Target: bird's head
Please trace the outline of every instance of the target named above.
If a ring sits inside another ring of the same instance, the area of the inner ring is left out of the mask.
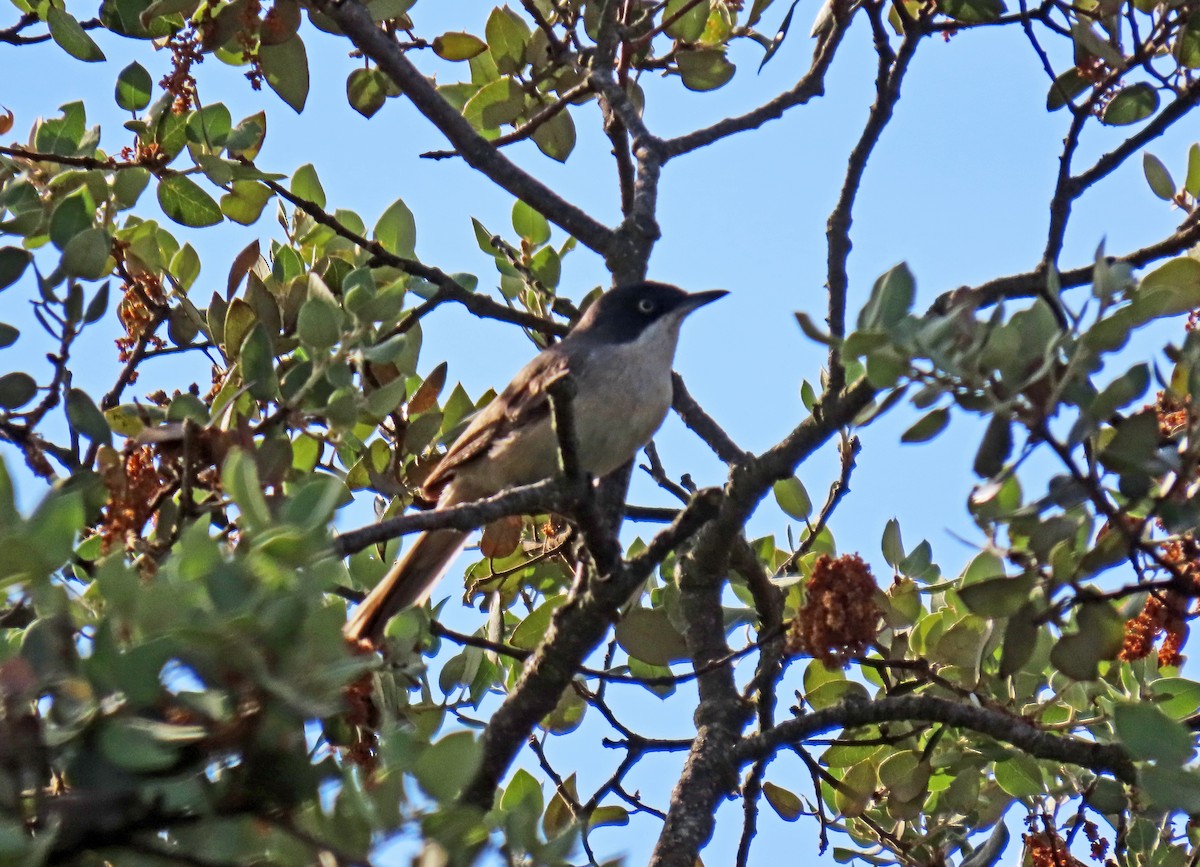
[[[696,309],[728,294],[724,289],[689,293],[670,284],[646,281],[617,287],[602,294],[585,312],[575,329],[612,343],[626,343],[640,339],[649,329],[672,337],[677,336],[680,325],[685,317]]]

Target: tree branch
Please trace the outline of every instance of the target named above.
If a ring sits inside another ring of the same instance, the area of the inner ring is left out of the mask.
[[[463,116],[441,96],[427,77],[410,62],[391,36],[378,28],[365,8],[356,0],[316,0],[315,5],[334,20],[355,46],[378,65],[426,118],[443,133],[467,163],[505,190],[533,207],[588,247],[602,255],[607,253],[613,239],[613,232],[579,208],[563,199],[547,186],[517,166],[477,133]]]

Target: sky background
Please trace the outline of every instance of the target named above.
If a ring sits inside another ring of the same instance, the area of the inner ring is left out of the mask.
[[[806,415],[798,397],[802,380],[817,381],[825,352],[801,335],[792,313],[804,309],[818,322],[824,318],[825,223],[874,94],[875,58],[866,21],[860,15],[832,65],[824,96],[774,122],[667,164],[659,195],[661,233],[649,275],[694,290],[725,287],[732,295],[688,320],[675,363],[694,395],[743,448],[758,451],[776,442]],[[850,269],[851,322],[878,274],[907,260],[918,281],[918,309],[947,289],[1034,268],[1044,247],[1049,199],[1068,115],[1044,110],[1049,81],[1018,28],[984,28],[923,43],[908,74],[897,110],[870,162],[856,208]],[[398,196],[417,215],[417,255],[445,271],[477,273],[481,291],[494,291],[499,275],[475,242],[469,217],[511,238],[511,197],[456,160],[428,161],[417,156],[446,142],[404,99],[393,99],[369,122],[345,103],[345,78],[360,62],[347,57],[348,43],[304,26],[313,83],[304,114],[297,116],[269,91],[253,92],[239,71],[210,57],[196,70],[203,102],[226,102],[235,121],[266,106],[269,132],[257,165],[286,174],[311,161],[318,169],[330,208],[351,208],[370,224]],[[949,429],[931,445],[902,446],[898,437],[919,415],[903,405],[861,432],[863,448],[848,496],[830,523],[840,550],[861,552],[884,585],[890,577],[878,543],[886,521],[899,516],[907,549],[927,537],[944,572],[956,574],[983,540],[963,508],[974,479],[970,469],[982,429],[976,418],[956,413]],[[0,104],[16,114],[11,140],[23,140],[37,116],[54,116],[58,105],[82,98],[110,154],[131,142],[111,93],[119,70],[136,58],[159,80],[169,69],[169,56],[146,45],[93,30],[109,60],[95,65],[72,60],[54,45],[0,48]],[[649,129],[667,137],[749,109],[789,86],[808,67],[813,43],[805,34],[818,4],[803,0],[784,46],[760,75],[761,48],[743,39],[730,54],[739,71],[729,86],[710,94],[690,94],[675,80],[644,76]],[[1078,201],[1061,262],[1064,268],[1088,263],[1102,238],[1112,254],[1132,250],[1170,234],[1182,215],[1150,193],[1135,158]],[[533,351],[518,329],[473,317],[453,305],[426,322],[420,373],[448,358],[450,382],[461,381],[472,396],[503,386]],[[564,166],[543,157],[531,143],[510,147],[506,154],[610,226],[620,219],[615,170],[594,103],[573,110],[580,143]],[[169,224],[170,231],[199,250],[205,268],[190,295],[203,308],[212,290],[223,290],[229,262],[251,239],[279,236],[272,203],[257,224],[196,230]],[[649,736],[689,735],[690,705],[684,687],[668,706],[638,687],[613,691],[621,717]],[[580,792],[603,781],[620,757],[598,743],[610,731],[592,713],[579,734],[549,742],[550,756],[580,764]],[[708,486],[724,481],[723,468],[673,416],[656,438],[668,471]],[[18,325],[26,336],[0,355],[0,370],[48,370],[29,307],[30,280],[0,294],[0,319]],[[769,863],[787,855],[817,864],[814,823],[782,823],[764,803],[753,863]],[[410,13],[423,36],[464,29],[481,35],[492,4],[473,0],[423,0]],[[108,389],[118,372],[111,331],[97,328],[79,343],[78,385],[98,395]],[[659,827],[655,820],[636,817],[631,827],[593,834],[596,851],[644,863]],[[129,396],[208,377],[207,364],[198,355],[149,363]],[[560,291],[577,299],[608,278],[598,257],[580,247],[565,259]],[[709,866],[731,863],[741,829],[739,801],[722,807],[716,836],[703,855]],[[838,472],[835,441],[803,465],[800,475],[817,504]],[[650,755],[629,778],[626,787],[651,789],[677,775],[678,757]],[[1185,122],[1150,147],[1181,180],[1191,139]],[[1129,130],[1095,127],[1079,148],[1077,170],[1124,138]],[[810,786],[799,760],[780,758],[767,778],[804,793]],[[467,66],[439,62],[426,51],[417,61],[443,83],[467,78]],[[783,533],[787,521],[770,503],[750,523],[754,534]],[[640,504],[672,505],[670,498],[639,476],[631,499]],[[379,865],[405,864],[413,843],[401,838],[376,860]],[[770,35],[778,27],[789,4],[776,2],[758,26]],[[28,475],[17,475],[23,504],[36,503],[42,490]],[[449,614],[451,626],[473,630],[481,617],[467,608]],[[1142,357],[1153,351],[1155,335],[1142,335],[1125,354]],[[1071,64],[1069,47],[1047,42],[1059,72]],[[780,697],[785,709],[803,664],[793,666]],[[70,2],[67,8],[81,20],[96,14],[95,4]],[[135,212],[147,217],[157,209],[148,190]],[[1027,468],[1035,476],[1053,468],[1037,460]],[[350,527],[369,518],[357,511],[343,522]],[[0,28],[16,21],[14,10],[0,15]],[[1016,863],[1019,847],[1012,845],[1004,863]]]

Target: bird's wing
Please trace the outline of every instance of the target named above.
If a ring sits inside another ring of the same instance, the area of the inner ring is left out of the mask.
[[[550,408],[546,387],[568,371],[567,357],[553,349],[542,352],[521,370],[507,387],[489,405],[479,412],[451,447],[424,483],[423,489],[428,496],[436,498],[461,467],[487,455],[493,444],[509,436],[513,431],[549,415]]]

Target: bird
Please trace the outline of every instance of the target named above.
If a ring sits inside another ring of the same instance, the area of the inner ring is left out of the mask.
[[[476,501],[515,487],[553,478],[559,473],[559,443],[552,422],[548,387],[568,375],[575,389],[571,405],[579,470],[598,479],[624,465],[648,442],[664,420],[672,401],[672,367],[682,321],[693,311],[728,294],[722,289],[690,293],[667,283],[644,281],[618,286],[598,296],[563,339],[542,351],[520,370],[507,387],[472,419],[423,483],[422,494],[440,508]],[[424,603],[470,534],[456,529],[436,529],[422,533],[353,612],[343,631],[349,641],[379,646],[388,620],[400,611]]]

